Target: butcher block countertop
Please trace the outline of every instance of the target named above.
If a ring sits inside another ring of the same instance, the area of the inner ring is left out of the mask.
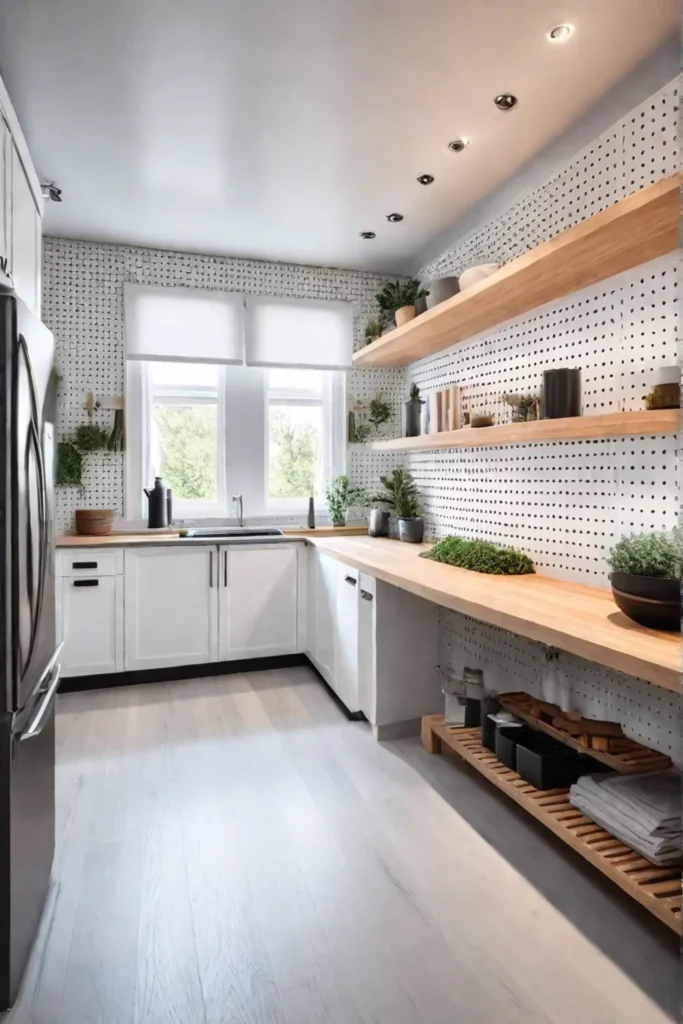
[[[86,547],[134,546],[160,544],[172,545],[176,543],[201,543],[216,544],[226,542],[232,538],[207,537],[193,538],[182,538],[177,530],[160,530],[140,533],[115,532],[102,537],[67,534],[56,537],[57,548]],[[315,535],[321,537],[342,535],[347,537],[367,535],[367,526],[344,526],[342,527],[322,527],[312,530],[302,527],[282,527],[284,537],[306,537]],[[257,542],[263,538],[253,537],[252,540]]]
[[[366,537],[308,537],[308,543],[339,560],[384,581],[445,607],[536,641],[542,642],[594,662],[641,678],[665,689],[678,692],[680,683],[681,639],[679,635],[646,629],[627,618],[615,605],[610,590],[559,581],[539,574],[512,577],[484,575],[427,560],[418,556],[429,547]]]

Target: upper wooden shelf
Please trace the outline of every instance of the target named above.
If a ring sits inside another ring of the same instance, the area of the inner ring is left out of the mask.
[[[480,447],[546,441],[580,440],[655,434],[675,434],[679,431],[681,414],[679,409],[608,413],[608,414],[505,424],[479,428],[467,428],[424,435],[371,442],[372,451],[408,451]]]
[[[507,264],[489,278],[431,309],[355,353],[353,363],[376,366],[404,365],[438,352],[536,308],[675,250],[678,246],[680,174],[676,174],[619,201],[612,206]]]

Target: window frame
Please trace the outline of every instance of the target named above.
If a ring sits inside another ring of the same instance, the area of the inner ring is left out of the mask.
[[[250,479],[238,478],[231,469],[227,440],[227,422],[241,422],[239,395],[235,406],[235,388],[231,390],[230,410],[228,404],[227,374],[238,373],[243,368],[215,364],[218,372],[216,389],[198,386],[184,390],[172,385],[152,386],[148,361],[126,360],[126,396],[127,440],[125,462],[124,510],[127,520],[146,519],[142,489],[153,483],[151,467],[151,425],[155,399],[161,397],[164,404],[213,403],[214,393],[217,410],[217,484],[218,500],[214,502],[184,501],[173,495],[174,519],[193,520],[233,520],[234,516],[230,495],[241,490],[252,496],[245,508],[246,518],[267,518],[305,515],[308,508],[308,497],[285,499],[269,499],[269,416],[271,404],[311,405],[322,407],[322,481],[346,472],[346,372],[331,370],[310,370],[322,374],[322,387],[319,392],[298,388],[269,388],[270,368],[260,368],[263,433],[245,431],[244,444],[253,447],[251,462],[255,472]],[[315,511],[326,513],[324,495],[315,495]],[[253,390],[244,394],[244,402],[252,403],[255,398]],[[130,443],[134,437],[140,440],[135,444]],[[256,497],[256,507],[250,504]]]

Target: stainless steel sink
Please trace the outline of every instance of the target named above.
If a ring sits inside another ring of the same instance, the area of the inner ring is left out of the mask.
[[[283,536],[282,529],[271,527],[207,527],[184,530],[180,531],[180,537],[197,538],[217,538],[256,537],[266,537]]]

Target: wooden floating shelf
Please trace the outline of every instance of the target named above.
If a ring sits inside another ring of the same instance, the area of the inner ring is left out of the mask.
[[[679,190],[682,178],[678,173],[633,194],[512,261],[487,279],[431,309],[355,353],[354,364],[381,366],[405,365],[440,351],[529,312],[539,306],[552,302],[677,249],[680,209]]]
[[[670,928],[681,935],[681,866],[656,867],[569,804],[568,789],[538,790],[496,759],[495,755],[481,745],[480,730],[446,726],[442,716],[428,716],[422,719],[422,738],[425,748],[431,753],[440,753],[443,744],[461,757],[501,790]]]
[[[479,428],[469,427],[457,430],[371,442],[372,451],[408,451],[481,447],[547,441],[582,440],[653,434],[676,434],[680,427],[680,409],[675,409],[619,412],[596,415],[505,424]]]

